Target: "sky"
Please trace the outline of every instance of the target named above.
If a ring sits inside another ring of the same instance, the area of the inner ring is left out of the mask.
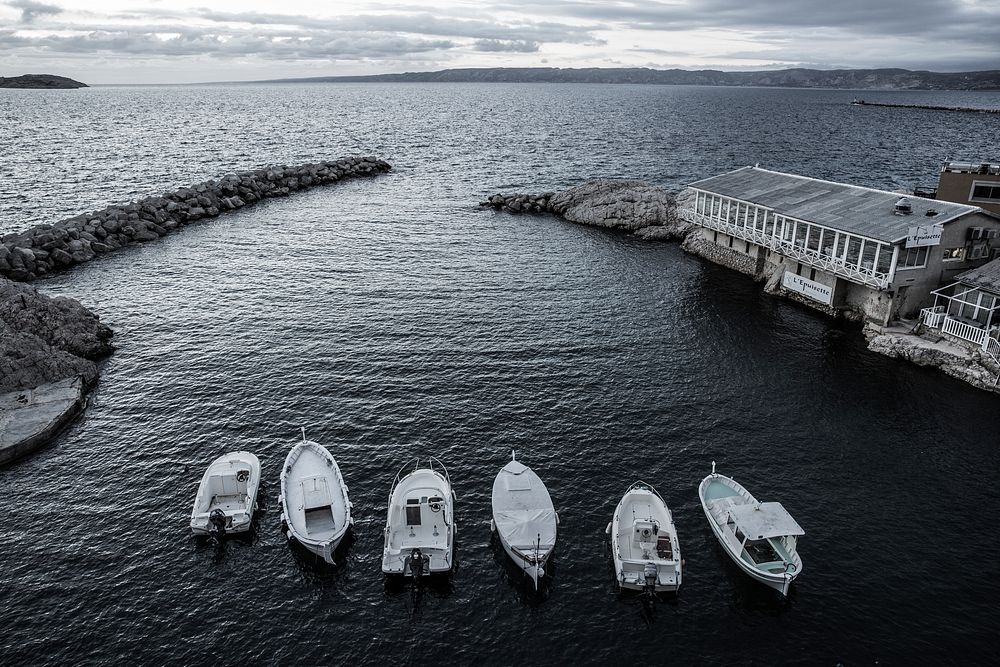
[[[92,84],[176,83],[423,71],[462,67],[632,67],[739,70],[811,67],[820,69],[897,67],[941,71],[1000,69],[1000,0],[676,0],[654,1],[598,0],[432,0],[303,2],[298,0],[184,0],[132,2],[97,0],[0,0],[0,76],[34,73],[61,74]]]

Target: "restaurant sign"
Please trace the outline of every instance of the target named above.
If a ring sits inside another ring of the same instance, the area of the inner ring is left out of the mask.
[[[827,305],[831,305],[833,294],[833,288],[823,284],[806,278],[787,271],[785,271],[782,282],[783,286],[787,289],[801,294],[811,299]]]
[[[912,226],[908,230],[905,247],[909,248],[940,245],[943,228],[938,225],[928,225],[926,226]]]

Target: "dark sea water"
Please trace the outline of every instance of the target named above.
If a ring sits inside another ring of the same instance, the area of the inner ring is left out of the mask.
[[[1000,498],[1000,400],[944,375],[867,352],[859,329],[766,294],[747,278],[664,245],[542,217],[516,217],[475,206],[489,192],[555,190],[595,176],[637,177],[668,187],[748,164],[892,189],[934,184],[943,159],[997,160],[1000,120],[996,116],[848,106],[852,92],[678,87],[401,84],[84,89],[77,91],[0,91],[0,231],[16,229],[243,168],[371,153],[391,161],[394,172],[262,203],[37,283],[45,292],[78,297],[116,331],[116,345],[86,415],[52,446],[0,473],[0,664],[423,664],[987,664],[995,659],[1000,573],[991,518]],[[452,578],[416,591],[386,587],[379,569],[387,493],[396,470],[410,457],[431,454],[447,463],[457,492],[458,567]],[[699,506],[696,488],[714,460],[763,500],[780,500],[807,531],[799,546],[806,567],[786,601],[742,575],[721,551]],[[290,547],[278,529],[277,474],[300,426],[335,454],[350,485],[357,525],[336,569]],[[651,603],[616,592],[603,530],[627,485],[640,478],[655,484],[674,511],[687,568],[680,594]],[[490,488],[511,448],[546,481],[562,520],[551,586],[532,595],[490,539]],[[217,547],[193,540],[186,524],[199,477],[211,458],[237,448],[259,454],[266,483],[256,536]],[[1000,94],[899,93],[906,103],[1000,106]]]

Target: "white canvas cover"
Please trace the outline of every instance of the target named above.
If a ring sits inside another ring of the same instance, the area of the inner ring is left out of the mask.
[[[549,493],[540,479],[531,469],[516,461],[510,461],[499,473],[493,486],[493,516],[497,531],[505,543],[519,549],[533,548],[538,544],[543,551],[554,546],[557,532],[556,514]]]
[[[766,502],[757,504],[742,504],[731,507],[729,511],[738,526],[749,539],[755,540],[792,535],[799,536],[804,535],[804,531],[779,502]]]

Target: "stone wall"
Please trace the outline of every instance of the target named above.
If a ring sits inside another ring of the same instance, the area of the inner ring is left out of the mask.
[[[733,248],[715,243],[697,229],[686,236],[681,247],[688,252],[702,257],[708,260],[752,277],[758,281],[762,279],[763,262],[753,255],[741,252]],[[735,242],[742,245],[743,241],[738,240]],[[712,231],[706,230],[711,235]]]
[[[352,157],[298,166],[277,166],[225,175],[222,179],[208,181],[123,205],[111,206],[102,210],[76,216],[51,224],[38,225],[23,232],[7,235],[0,239],[0,275],[18,281],[27,281],[63,268],[89,261],[99,255],[117,250],[130,244],[152,241],[185,224],[250,205],[264,198],[286,196],[292,192],[318,185],[330,184],[346,178],[379,174],[392,169],[388,163],[373,157]]]

